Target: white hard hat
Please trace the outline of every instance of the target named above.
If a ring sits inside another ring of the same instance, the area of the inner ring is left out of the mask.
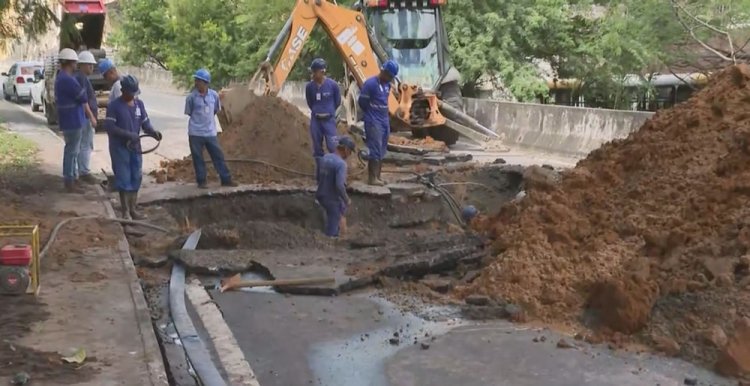
[[[75,52],[74,50],[67,48],[60,50],[59,57],[58,55],[59,60],[76,61],[78,61],[78,56]]]
[[[92,53],[88,51],[81,51],[78,55],[78,63],[81,64],[97,64],[97,63]]]

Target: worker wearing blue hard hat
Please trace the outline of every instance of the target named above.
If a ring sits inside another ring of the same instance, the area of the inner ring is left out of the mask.
[[[310,68],[312,75],[311,81],[307,83],[305,91],[306,100],[311,112],[310,131],[312,142],[312,149],[315,165],[317,179],[321,160],[324,154],[323,142],[329,153],[333,153],[337,147],[336,136],[336,111],[341,103],[341,94],[338,84],[326,76],[327,65],[324,59],[317,58],[312,61]]]
[[[220,99],[217,92],[209,88],[211,76],[208,70],[202,68],[193,73],[194,87],[186,98],[185,107],[185,115],[189,115],[188,128],[189,145],[193,164],[197,186],[202,189],[208,188],[206,164],[203,154],[204,149],[208,152],[214,167],[220,178],[221,186],[238,186],[233,181],[225,160],[224,155],[218,140],[218,131],[215,117],[221,109]]]
[[[102,74],[103,78],[109,83],[111,88],[108,101],[111,102],[117,99],[121,96],[121,88],[120,79],[121,77],[114,63],[108,58],[104,58],[99,60],[97,66],[98,71]]]
[[[471,205],[467,205],[462,209],[461,216],[464,222],[468,224],[469,223],[477,216],[479,212],[478,210],[475,206]]]
[[[135,98],[139,91],[138,79],[131,75],[126,75],[120,81],[122,95],[108,104],[104,126],[107,131],[109,139],[109,150],[115,181],[115,187],[119,192],[122,217],[126,219],[143,219],[143,215],[136,210],[138,195],[142,179],[142,159],[140,139],[141,130],[158,141],[162,140],[162,134],[153,128],[143,102]]]
[[[349,136],[340,136],[337,141],[337,145],[334,153],[325,154],[321,159],[320,163],[318,183],[316,194],[316,198],[325,211],[325,226],[324,233],[330,237],[338,237],[341,231],[345,231],[346,225],[345,214],[351,202],[346,191],[347,171],[347,165],[346,160],[355,150],[355,143]]]
[[[368,148],[368,181],[369,185],[383,186],[384,183],[381,178],[382,162],[387,150],[388,138],[390,134],[390,121],[388,104],[391,88],[391,83],[398,74],[399,68],[398,64],[392,60],[388,60],[382,66],[379,74],[366,80],[363,85],[357,102],[364,114],[365,136],[365,142]]]

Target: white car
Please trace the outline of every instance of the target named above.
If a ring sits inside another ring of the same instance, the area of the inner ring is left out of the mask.
[[[34,82],[30,89],[31,109],[35,112],[40,111],[40,107],[44,105],[44,101],[43,96],[45,89],[45,83],[43,73],[43,69],[36,71],[34,78]]]
[[[5,81],[2,85],[2,91],[4,99],[9,100],[14,100],[17,104],[22,100],[29,100],[31,96],[31,87],[34,83],[34,74],[35,70],[41,70],[43,66],[42,62],[34,61],[29,61],[25,62],[15,62],[8,71],[1,74],[7,77]]]

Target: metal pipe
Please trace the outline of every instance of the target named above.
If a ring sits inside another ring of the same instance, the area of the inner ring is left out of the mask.
[[[473,130],[484,134],[493,138],[497,138],[501,137],[497,133],[482,125],[474,118],[442,101],[438,101],[438,106],[442,114],[448,118]]]
[[[281,45],[284,40],[291,30],[292,24],[292,17],[290,16],[283,27],[279,34],[270,48],[265,62],[270,62],[272,58]]]

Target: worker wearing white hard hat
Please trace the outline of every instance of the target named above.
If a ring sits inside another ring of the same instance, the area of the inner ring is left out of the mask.
[[[88,51],[83,51],[78,54],[78,70],[74,75],[81,86],[85,89],[89,107],[94,117],[98,117],[98,106],[95,92],[89,78],[93,73],[94,67],[97,63],[92,53]],[[86,126],[83,128],[81,137],[80,148],[77,163],[77,174],[78,180],[92,185],[98,183],[91,173],[90,164],[91,154],[93,150],[93,143],[95,127],[91,126],[91,122],[86,122]]]
[[[60,131],[63,133],[65,144],[63,158],[63,171],[64,185],[67,192],[72,193],[79,193],[83,192],[76,186],[76,173],[82,133],[87,124],[87,119],[92,126],[96,127],[96,118],[89,107],[86,92],[73,75],[78,61],[78,55],[71,49],[66,48],[61,50],[58,56],[60,70],[56,77],[54,90]]]

